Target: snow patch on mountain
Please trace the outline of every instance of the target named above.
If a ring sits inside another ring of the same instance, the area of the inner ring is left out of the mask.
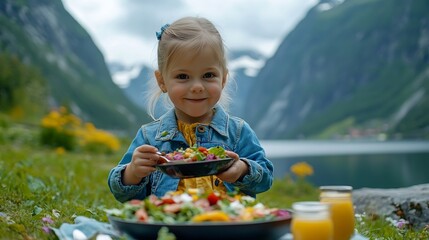
[[[317,6],[317,10],[321,12],[330,10],[331,9],[343,3],[346,0],[332,0],[330,1],[321,3]]]
[[[250,56],[245,55],[230,61],[229,66],[230,71],[234,71],[238,69],[245,69],[244,74],[250,77],[254,77],[258,74],[259,70],[263,67],[265,63],[265,59],[255,59],[250,57]]]
[[[111,70],[112,79],[115,84],[122,88],[127,88],[131,80],[136,78],[139,74],[141,71],[143,67],[142,65],[132,65],[134,66],[124,67],[120,69],[117,69],[114,71]]]

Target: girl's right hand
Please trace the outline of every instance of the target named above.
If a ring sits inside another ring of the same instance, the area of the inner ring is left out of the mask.
[[[155,165],[157,164],[159,156],[155,153],[159,150],[151,145],[141,145],[134,150],[131,161],[125,169],[123,179],[123,183],[126,185],[134,185],[140,183],[141,179],[147,176],[152,172],[155,171]]]

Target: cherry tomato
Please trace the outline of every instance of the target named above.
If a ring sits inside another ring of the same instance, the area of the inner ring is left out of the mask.
[[[208,202],[209,200],[210,205],[213,205],[217,203],[220,198],[213,192],[209,194],[207,198]]]
[[[207,148],[203,147],[199,146],[201,147],[198,147],[198,151],[204,154],[204,155],[208,155],[208,151]]]
[[[171,198],[164,198],[166,199],[162,199],[162,201],[161,205],[166,204],[172,204],[176,202]]]

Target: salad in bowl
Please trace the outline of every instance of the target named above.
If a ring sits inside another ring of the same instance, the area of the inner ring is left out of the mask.
[[[164,173],[175,178],[187,178],[207,176],[214,175],[226,170],[234,163],[234,159],[228,157],[224,148],[219,146],[209,148],[194,146],[185,149],[181,148],[169,153],[161,153],[162,157],[166,157],[168,161],[157,165],[157,168]]]
[[[124,203],[123,208],[107,210],[109,215],[130,221],[150,223],[166,223],[170,224],[181,223],[222,222],[266,221],[280,218],[291,217],[288,211],[276,208],[270,208],[259,202],[253,197],[231,193],[205,192],[199,189],[189,189],[185,192],[177,191],[173,192],[169,192],[164,196],[160,198],[152,195],[143,200],[134,200]]]
[[[252,239],[259,236],[264,239],[268,236],[278,238],[288,232],[291,219],[291,213],[285,209],[270,208],[252,197],[233,193],[205,192],[199,189],[189,189],[185,192],[177,191],[168,193],[162,197],[150,196],[142,200],[132,200],[123,204],[122,208],[106,210],[111,223],[118,230],[136,238],[156,238],[157,233],[162,227],[166,227],[179,239],[214,239],[214,235],[218,239],[240,239],[248,237]]]
[[[220,146],[213,147],[209,148],[207,148],[200,146],[194,146],[185,149],[181,148],[169,153],[162,153],[161,155],[167,158],[168,160],[173,161],[182,160],[186,162],[190,162],[210,160],[214,160],[223,159],[227,158],[226,152],[224,148]]]

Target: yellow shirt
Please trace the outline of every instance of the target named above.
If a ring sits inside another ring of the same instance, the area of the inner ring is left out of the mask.
[[[177,191],[183,191],[187,189],[194,188],[203,189],[208,192],[212,191],[225,192],[227,191],[223,184],[222,180],[213,175],[212,176],[208,176],[193,178],[181,179],[178,186]],[[178,122],[178,127],[179,131],[181,131],[189,146],[193,146],[196,142],[196,137],[195,133],[196,127],[200,124],[198,123],[189,124],[179,121]]]

